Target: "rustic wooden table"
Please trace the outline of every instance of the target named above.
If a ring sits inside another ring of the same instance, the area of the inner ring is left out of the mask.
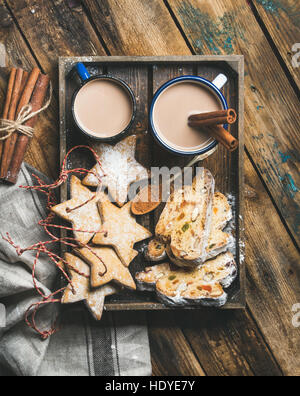
[[[299,116],[300,67],[296,67],[297,55],[293,64],[293,45],[300,41],[300,2],[295,0],[88,0],[0,0],[0,43],[4,44],[8,55],[7,64],[30,68],[37,65],[45,72],[50,74],[55,86],[56,94],[50,109],[39,123],[36,137],[25,160],[51,177],[58,176],[58,56],[111,55],[146,55],[245,54],[246,69],[245,78],[245,138],[246,204],[245,219],[246,227],[247,309],[243,311],[216,312],[150,313],[148,317],[154,375],[300,375],[300,336],[299,319],[294,311],[300,302],[299,278],[300,206],[300,185],[299,162],[300,155]],[[4,93],[5,81],[0,78],[1,100]]]

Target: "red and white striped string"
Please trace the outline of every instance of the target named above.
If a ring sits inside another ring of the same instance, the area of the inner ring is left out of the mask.
[[[52,335],[57,332],[57,319],[49,330],[40,330],[36,322],[36,316],[39,309],[45,305],[61,303],[61,298],[57,298],[58,295],[65,291],[66,287],[60,289],[46,296],[38,286],[36,276],[36,269],[41,254],[47,255],[50,260],[58,269],[71,287],[74,294],[76,293],[71,279],[65,269],[66,268],[75,272],[82,276],[88,277],[70,265],[66,260],[48,249],[55,244],[60,244],[70,248],[88,248],[103,264],[105,271],[99,275],[104,276],[107,272],[107,268],[102,260],[87,244],[83,244],[71,237],[57,237],[50,230],[51,228],[55,229],[94,234],[99,233],[99,230],[92,231],[80,230],[69,227],[58,225],[54,223],[55,215],[51,210],[57,203],[53,189],[54,190],[66,183],[70,174],[77,174],[82,175],[93,174],[98,180],[100,185],[102,185],[102,180],[98,173],[83,168],[67,169],[67,162],[69,157],[75,150],[84,149],[91,151],[102,172],[105,177],[102,167],[100,159],[96,152],[89,146],[80,145],[73,148],[67,153],[64,159],[59,177],[53,184],[48,185],[43,182],[37,175],[33,175],[38,184],[34,186],[20,186],[21,189],[32,190],[47,195],[47,208],[49,212],[47,218],[39,221],[38,225],[42,227],[50,239],[47,241],[40,241],[30,246],[23,249],[14,243],[9,233],[1,237],[15,248],[18,255],[20,256],[26,252],[35,250],[36,254],[33,264],[32,271],[32,276],[34,287],[37,292],[41,297],[41,301],[31,305],[26,312],[25,317],[25,322],[45,340]],[[93,200],[96,196],[96,193],[92,198],[75,208],[71,208],[70,211],[74,211],[79,209]]]

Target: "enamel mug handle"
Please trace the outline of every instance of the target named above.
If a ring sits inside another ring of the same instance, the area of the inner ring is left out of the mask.
[[[220,90],[224,87],[228,80],[228,78],[223,74],[219,74],[216,78],[212,83]]]
[[[76,70],[79,76],[82,81],[83,82],[89,79],[91,76],[90,74],[83,63],[78,63],[76,66]]]

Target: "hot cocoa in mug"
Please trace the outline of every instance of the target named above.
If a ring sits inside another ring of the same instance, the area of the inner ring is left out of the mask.
[[[123,80],[110,76],[100,75],[91,77],[88,71],[82,63],[78,63],[76,69],[82,81],[82,85],[76,92],[73,97],[72,111],[75,123],[81,132],[93,139],[99,140],[105,142],[113,142],[118,140],[129,130],[133,123],[136,111],[136,101],[133,93],[131,89]]]
[[[163,85],[156,94],[153,100],[150,112],[150,121],[154,137],[163,147],[176,154],[187,155],[196,155],[212,153],[219,143],[208,134],[198,128],[194,128],[188,125],[188,117],[194,114],[206,113],[226,109],[228,109],[227,101],[220,90],[227,81],[227,77],[221,74],[212,82],[201,77],[191,76],[183,76],[170,81]]]

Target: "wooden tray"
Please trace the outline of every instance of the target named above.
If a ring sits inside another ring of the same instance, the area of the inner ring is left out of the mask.
[[[243,196],[244,176],[243,171],[244,139],[243,131],[244,123],[244,60],[242,56],[182,56],[178,57],[98,57],[60,58],[59,65],[60,91],[60,150],[61,162],[70,148],[80,144],[96,145],[76,131],[71,114],[71,98],[78,85],[78,81],[73,71],[76,62],[84,62],[92,75],[97,74],[107,74],[121,78],[128,83],[135,93],[137,100],[137,117],[131,131],[139,136],[136,154],[137,160],[148,168],[152,166],[185,166],[192,158],[183,158],[169,154],[155,143],[148,129],[148,110],[155,91],[165,82],[180,75],[199,75],[212,81],[219,73],[224,73],[229,80],[223,92],[228,101],[230,107],[237,109],[239,116],[239,121],[232,129],[233,135],[239,139],[240,144],[238,150],[232,154],[228,153],[223,147],[219,147],[217,152],[200,164],[211,170],[216,180],[216,186],[223,194],[231,194],[234,198],[235,234],[237,242],[235,252],[240,275],[229,291],[229,300],[223,309],[241,309],[245,307],[245,277],[243,232],[244,228],[243,217]],[[109,297],[106,302],[106,309],[110,311],[127,310],[161,310],[170,309],[159,303],[154,294],[143,292],[133,292],[125,291],[121,294]],[[85,152],[76,151],[73,155],[68,166],[72,168],[77,167],[91,168],[94,164],[93,159]],[[142,219],[142,224],[153,231],[161,209],[155,213]],[[147,265],[141,253],[131,266],[131,270],[133,274],[143,269]],[[61,192],[61,201],[68,200],[68,186],[63,186]],[[180,309],[196,309],[186,307]]]

